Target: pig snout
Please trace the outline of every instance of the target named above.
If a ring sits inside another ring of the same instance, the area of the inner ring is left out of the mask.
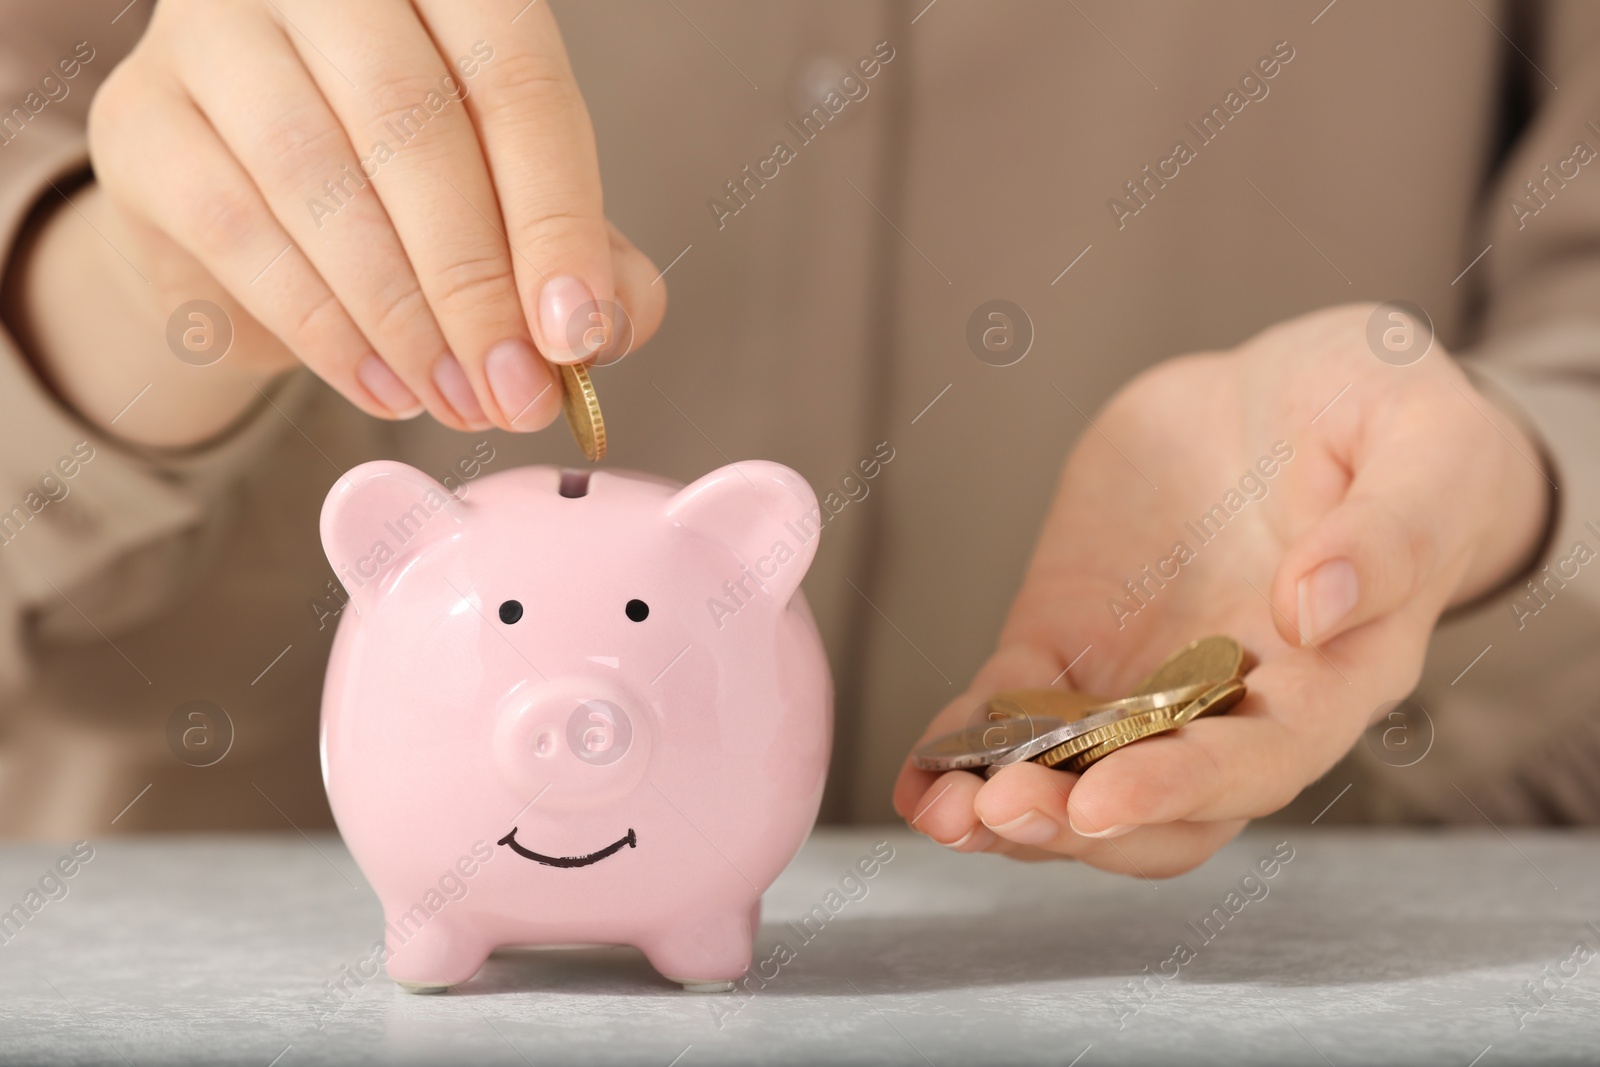
[[[493,741],[495,763],[505,783],[522,796],[538,795],[541,808],[593,808],[614,801],[638,786],[648,765],[652,739],[651,718],[643,702],[613,688],[575,679],[541,684],[515,692],[499,713]]]

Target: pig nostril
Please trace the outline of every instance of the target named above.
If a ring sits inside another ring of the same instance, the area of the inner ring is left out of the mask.
[[[552,733],[548,730],[539,732],[534,742],[534,752],[541,757],[549,757],[555,751],[555,739]]]
[[[632,739],[631,720],[621,707],[609,701],[594,699],[579,703],[568,718],[567,738],[570,749],[584,762],[594,765],[607,765],[615,762],[628,752]]]

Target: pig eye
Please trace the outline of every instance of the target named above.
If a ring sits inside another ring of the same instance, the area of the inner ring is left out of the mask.
[[[498,611],[499,617],[504,624],[513,624],[519,621],[523,614],[523,608],[520,602],[516,600],[507,600],[500,605]]]
[[[650,608],[643,600],[633,599],[626,604],[625,611],[628,618],[635,622],[643,622],[648,616]]]

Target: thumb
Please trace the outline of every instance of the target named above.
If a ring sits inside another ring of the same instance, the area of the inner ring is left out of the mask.
[[[1428,498],[1420,487],[1361,487],[1359,479],[1346,499],[1303,535],[1285,555],[1274,578],[1272,597],[1276,627],[1285,640],[1296,645],[1319,644],[1397,609],[1414,597],[1433,573],[1438,552],[1436,520],[1422,502]]]

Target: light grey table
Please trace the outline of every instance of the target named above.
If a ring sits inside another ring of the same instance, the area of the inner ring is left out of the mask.
[[[94,856],[18,930],[0,929],[0,1063],[275,1064],[398,1062],[494,1064],[634,1063],[662,1067],[717,1063],[1030,1063],[1085,1067],[1116,1063],[1454,1064],[1600,1063],[1600,959],[1573,952],[1579,941],[1600,951],[1600,836],[1592,833],[1394,833],[1308,829],[1252,831],[1189,876],[1159,883],[1109,876],[1071,864],[1026,865],[952,853],[898,830],[820,831],[768,894],[757,960],[784,940],[793,952],[763,989],[741,994],[689,994],[659,978],[631,948],[562,949],[500,953],[459,995],[402,995],[385,978],[349,979],[338,997],[327,986],[369,957],[381,924],[376,902],[337,838],[288,836],[119,840],[94,845]],[[856,859],[887,839],[895,857],[803,942],[789,925],[827,898]],[[0,909],[24,900],[65,849],[30,845],[0,849]],[[1269,880],[1239,882],[1282,840],[1294,854]]]

